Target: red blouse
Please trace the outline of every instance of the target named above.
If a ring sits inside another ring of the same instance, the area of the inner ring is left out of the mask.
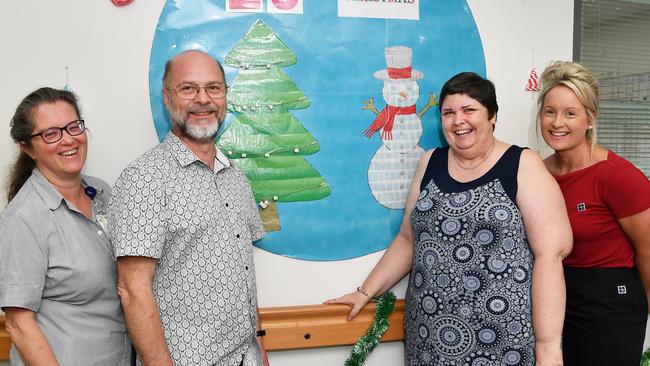
[[[616,220],[639,213],[650,207],[650,182],[644,174],[631,163],[609,150],[607,159],[586,168],[560,176],[554,176],[563,192],[573,233],[573,250],[563,263],[568,266],[597,268],[613,267],[634,267],[634,248]]]

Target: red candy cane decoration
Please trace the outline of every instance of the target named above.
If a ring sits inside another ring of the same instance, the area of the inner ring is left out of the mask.
[[[526,91],[539,91],[540,89],[538,81],[538,76],[534,67],[533,67],[530,72],[530,73],[526,87],[523,89]]]
[[[524,89],[524,91],[540,91],[538,75],[537,74],[534,66],[534,49],[531,49],[531,72],[530,70],[528,81]]]

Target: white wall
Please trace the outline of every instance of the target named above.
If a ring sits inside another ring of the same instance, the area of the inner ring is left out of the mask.
[[[64,66],[70,66],[71,86],[81,96],[85,117],[93,127],[86,173],[101,177],[112,183],[126,164],[157,142],[150,111],[148,89],[148,70],[150,46],[164,0],[139,0],[124,8],[117,8],[107,0],[97,1],[77,0],[57,1],[21,0],[3,3],[0,21],[3,51],[0,57],[0,155],[0,176],[4,178],[16,151],[9,137],[9,121],[19,100],[35,88],[46,85],[61,86],[65,84]],[[565,0],[468,0],[483,41],[488,77],[496,83],[500,107],[496,132],[498,138],[521,145],[537,146],[530,138],[535,102],[532,94],[523,91],[531,65],[531,49],[535,48],[535,65],[539,73],[550,59],[570,59],[572,55],[573,1]],[[378,253],[352,260],[329,262],[313,262],[294,260],[257,250],[256,257],[260,306],[275,306],[318,303],[353,289],[359,285],[382,253]],[[310,365],[342,365],[349,352],[348,346],[318,350],[277,352],[271,354],[271,363],[277,366]],[[402,343],[381,344],[368,360],[367,365],[398,365],[402,363]],[[403,281],[396,288],[397,297],[403,297],[405,288]],[[4,191],[1,191],[0,206],[4,206]]]

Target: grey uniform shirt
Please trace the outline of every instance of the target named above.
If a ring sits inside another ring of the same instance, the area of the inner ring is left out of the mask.
[[[107,365],[130,365],[131,347],[128,339],[121,306],[116,288],[117,276],[109,238],[101,223],[106,222],[105,217],[110,190],[106,183],[96,178],[83,176],[83,185],[91,185],[98,190],[92,204],[93,220],[88,219],[60,194],[45,178],[38,169],[34,169],[31,176],[0,216],[0,306],[25,308],[35,312],[37,321],[48,341],[60,365],[70,366]],[[13,346],[11,352],[11,365],[24,365],[16,350]]]
[[[173,133],[169,133],[164,142],[151,149],[127,167],[116,182],[111,198],[109,219],[112,228],[115,256],[140,256],[158,259],[153,281],[153,290],[159,309],[165,338],[175,365],[238,365],[245,358],[244,365],[258,365],[259,355],[255,340],[256,318],[256,291],[252,249],[252,241],[260,239],[264,232],[249,184],[244,174],[233,166],[221,151],[217,151],[214,172],[196,157]]]

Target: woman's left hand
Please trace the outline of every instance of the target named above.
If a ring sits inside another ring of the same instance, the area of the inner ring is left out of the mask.
[[[560,344],[556,343],[544,342],[536,342],[535,346],[536,362],[536,366],[562,366],[563,364],[562,352]]]
[[[337,304],[341,304],[346,305],[352,307],[347,317],[348,321],[353,319],[365,306],[370,300],[370,296],[360,293],[359,291],[355,291],[344,295],[338,298],[328,300],[323,303],[330,305]]]

